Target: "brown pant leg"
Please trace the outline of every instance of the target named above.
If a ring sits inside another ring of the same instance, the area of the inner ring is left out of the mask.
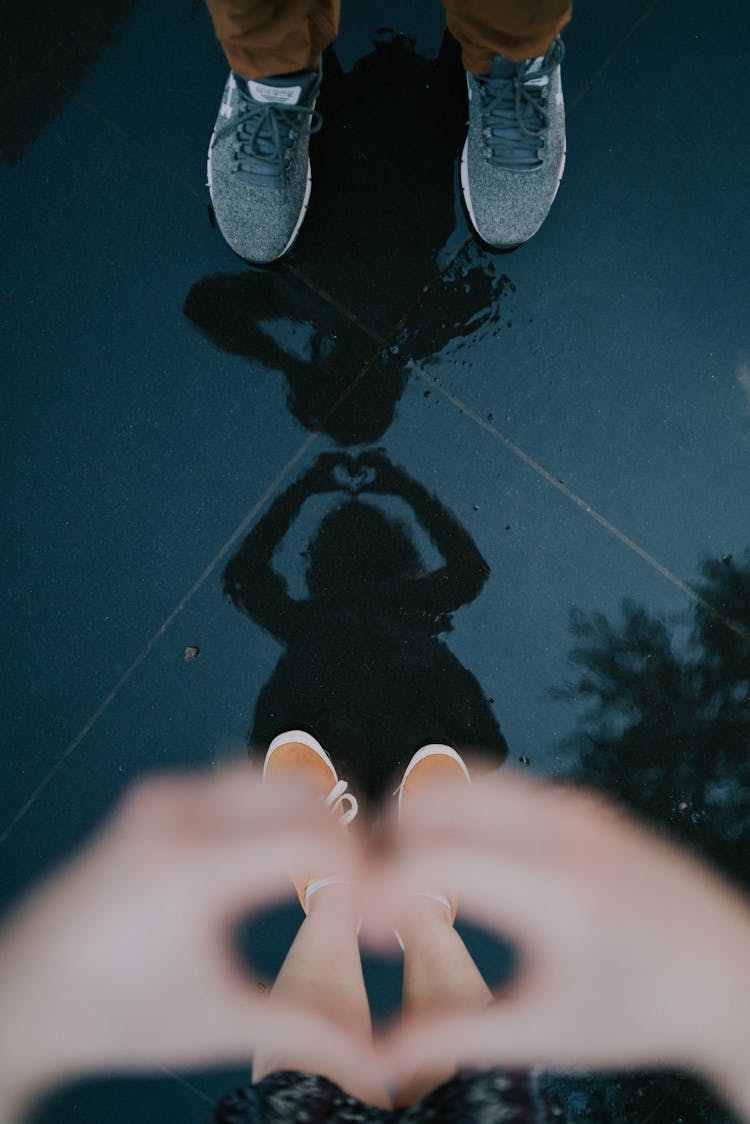
[[[573,4],[568,0],[444,0],[448,30],[461,45],[463,66],[469,71],[480,74],[489,74],[494,54],[502,54],[515,62],[543,55],[561,29],[570,21]]]
[[[257,80],[268,77],[315,69],[322,52],[336,38],[339,22],[340,0],[206,0],[217,36],[231,68],[245,77]]]

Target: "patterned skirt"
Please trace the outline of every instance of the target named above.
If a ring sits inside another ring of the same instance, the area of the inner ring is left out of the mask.
[[[330,1121],[338,1124],[428,1124],[433,1121],[457,1124],[559,1124],[563,1117],[554,1109],[533,1075],[496,1070],[462,1071],[433,1091],[417,1104],[405,1108],[388,1110],[369,1105],[346,1093],[335,1083],[319,1075],[293,1071],[276,1071],[255,1084],[247,1084],[223,1098],[215,1108],[212,1124],[319,1124]]]

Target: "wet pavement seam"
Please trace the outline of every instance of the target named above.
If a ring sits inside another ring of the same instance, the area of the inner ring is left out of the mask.
[[[167,1077],[174,1080],[188,1091],[192,1093],[201,1100],[213,1107],[215,1103],[216,1098],[210,1096],[196,1086],[179,1073],[163,1066],[160,1066],[156,1068]]]
[[[103,113],[83,95],[76,93],[71,96],[71,101],[95,118],[105,128],[112,132],[131,146],[155,166],[165,172],[186,190],[196,199],[201,200],[204,194],[204,189],[199,189],[177,171],[166,161],[157,156],[149,147],[138,140],[113,119]]]
[[[611,535],[704,610],[715,620],[742,639],[750,641],[750,633],[722,614],[691,587],[661,563],[652,555],[566,485],[474,409],[440,385],[435,379],[416,367],[415,372],[418,378],[491,436],[513,455],[592,519]]]
[[[381,347],[387,346],[390,340],[399,329],[394,329],[387,338],[370,326],[355,313],[326,290],[307,277],[304,271],[286,261],[282,260],[279,264],[288,274],[303,284],[341,316],[347,319]],[[403,316],[398,323],[402,322]]]
[[[605,57],[601,64],[594,72],[584,87],[566,107],[566,121],[591,91],[593,87],[600,79],[615,59],[641,26],[652,16],[658,5],[659,0],[654,1],[646,8]]]
[[[656,1115],[669,1100],[669,1094],[664,1094],[657,1102],[653,1109],[649,1112],[647,1116],[642,1119],[641,1124],[647,1124],[654,1119]]]
[[[320,433],[316,431],[308,435],[289,459],[230,536],[222,545],[190,587],[156,630],[129,666],[69,744],[0,834],[0,846],[4,845],[14,829],[31,809],[45,789],[86,738],[89,733],[115,700],[172,624],[217,568],[219,564],[246,532],[259,512],[271,499],[298,462],[320,437]]]
[[[70,103],[79,107],[93,117],[106,129],[112,132],[141,154],[151,163],[165,172],[195,198],[201,199],[203,193],[188,180],[120,125],[112,118],[103,113],[87,98],[75,88],[71,89],[69,85],[60,79],[56,72],[32,58],[13,44],[9,44],[10,50],[22,64],[40,78],[56,86],[60,91],[68,93],[68,99]]]

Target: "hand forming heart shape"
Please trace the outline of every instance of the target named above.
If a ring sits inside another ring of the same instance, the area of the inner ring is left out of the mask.
[[[22,905],[0,933],[0,988],[2,992],[0,1085],[6,1076],[24,1091],[71,1073],[241,1061],[253,1050],[309,1057],[321,1073],[343,1068],[374,1085],[407,1083],[416,1072],[461,1066],[545,1067],[563,1069],[689,1064],[736,1091],[746,1067],[741,1026],[750,1004],[750,911],[745,901],[719,878],[591,793],[534,782],[502,770],[461,793],[433,788],[398,831],[386,820],[390,849],[374,858],[355,837],[343,848],[341,828],[298,786],[267,788],[245,765],[203,777],[172,777],[148,781],[133,792],[97,840]],[[314,1002],[262,995],[236,962],[227,933],[239,916],[289,892],[288,870],[302,855],[318,869],[336,870],[349,880],[366,915],[362,940],[382,949],[423,890],[451,886],[463,914],[515,943],[521,951],[521,971],[510,987],[487,1005],[456,1003],[406,1021],[374,1042],[352,1035],[321,996]]]

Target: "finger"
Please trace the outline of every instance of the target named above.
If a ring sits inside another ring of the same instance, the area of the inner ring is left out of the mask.
[[[496,1065],[506,1069],[540,1069],[569,1072],[690,1065],[690,1050],[661,1033],[659,1019],[654,1033],[647,1019],[636,1027],[619,1027],[616,1012],[607,1015],[606,1021],[597,1023],[581,1017],[580,1003],[575,994],[553,995],[544,1000],[538,997],[527,1003],[522,992],[518,999],[500,1000],[479,1011],[466,1011],[449,1014],[432,1013],[430,1017],[407,1021],[382,1039],[376,1046],[383,1068],[398,1084],[424,1070],[454,1067],[484,1068]]]
[[[305,1069],[324,1074],[332,1072],[351,1074],[352,1078],[357,1077],[359,1086],[367,1082],[374,1088],[385,1086],[383,1063],[375,1051],[370,1037],[364,1038],[352,1033],[351,1026],[334,1023],[311,1012],[302,1011],[297,1007],[281,1006],[271,994],[260,1018],[255,1020],[252,1048],[288,1059],[305,1058]]]
[[[327,824],[331,819],[317,790],[304,777],[292,775],[263,782],[261,772],[245,765],[218,771],[211,775],[207,783],[201,787],[196,803],[204,824],[211,831],[214,827],[227,829],[235,825],[243,829],[249,827],[258,832],[263,832],[270,826],[294,822]]]
[[[252,1055],[258,1051],[285,1059],[303,1058],[312,1071],[324,1073],[333,1068],[372,1077],[374,1086],[382,1085],[383,1064],[374,1051],[371,1040],[355,1037],[350,1029],[305,1009],[280,1002],[273,995],[260,996],[254,988],[237,979],[231,991],[211,992],[203,995],[199,1006],[189,1002],[171,1012],[168,1026],[157,1046],[146,1031],[141,1042],[136,1040],[114,1057],[108,1052],[103,1059],[108,1069],[152,1068],[159,1066],[247,1065]]]
[[[455,785],[432,784],[410,798],[408,814],[397,826],[393,815],[390,819],[390,833],[397,836],[401,847],[428,846],[436,836],[442,841],[494,843],[503,848],[512,847],[515,853],[557,848],[560,841],[611,824],[621,815],[617,808],[594,791],[521,776],[507,769],[483,776],[469,787],[457,790]]]
[[[395,801],[389,808],[388,822],[391,829],[396,830],[402,839],[437,829],[449,829],[458,834],[484,834],[489,830],[493,835],[512,832],[515,826],[521,827],[528,821],[528,807],[536,800],[543,799],[544,783],[538,779],[530,780],[516,775],[506,768],[496,773],[477,777],[472,774],[472,785],[468,786],[436,780],[422,785],[415,791],[408,794],[408,813],[398,822],[398,808]]]
[[[215,1006],[211,1017],[214,1023],[212,1040],[226,1052],[239,1047],[245,1059],[249,1054],[260,1050],[265,1057],[276,1056],[290,1069],[295,1058],[305,1058],[305,1069],[324,1074],[332,1070],[371,1079],[374,1087],[383,1086],[383,1063],[374,1050],[371,1035],[354,1034],[350,1025],[323,1016],[311,1009],[280,1000],[272,993],[259,997],[256,990],[237,984],[224,1004]]]
[[[513,1065],[503,1048],[507,1043],[507,1035],[503,1035],[492,1012],[488,1010],[442,1015],[431,1012],[430,1016],[417,1020],[409,1020],[382,1038],[375,1047],[382,1066],[394,1084],[399,1085],[421,1073],[465,1067],[487,1068],[496,1065]]]
[[[180,892],[185,903],[192,901],[191,912],[201,911],[208,915],[215,913],[222,917],[239,914],[244,910],[293,894],[290,872],[301,868],[332,873],[354,881],[357,855],[347,836],[334,823],[312,831],[297,825],[271,830],[260,836],[253,834],[246,838],[239,835],[220,839],[210,844],[205,842],[175,859],[178,869],[170,878],[173,893]]]
[[[147,778],[134,785],[124,799],[121,815],[129,821],[137,820],[139,827],[168,830],[175,829],[194,834],[232,833],[236,831],[263,833],[270,826],[286,822],[325,824],[328,818],[319,799],[311,798],[310,788],[301,778],[291,778],[264,785],[260,771],[246,763],[199,774],[158,774]]]
[[[488,1068],[494,1066],[510,1069],[532,1069],[537,1067],[569,1071],[614,1066],[622,1061],[612,1040],[599,1043],[593,1039],[583,1043],[573,1041],[563,1019],[538,1004],[529,1007],[493,1004],[481,1010],[442,1015],[433,1013],[430,1017],[407,1021],[376,1045],[382,1067],[399,1084],[421,1072],[444,1068]]]
[[[439,845],[428,851],[416,851],[397,856],[377,869],[371,869],[367,876],[367,925],[364,932],[365,940],[380,947],[386,942],[393,927],[398,927],[398,918],[406,914],[415,895],[426,892],[439,892],[459,901],[459,915],[465,915],[505,937],[540,949],[553,939],[561,941],[565,932],[574,940],[585,924],[591,922],[592,904],[585,895],[585,885],[543,860],[499,852],[494,844],[477,845]]]

